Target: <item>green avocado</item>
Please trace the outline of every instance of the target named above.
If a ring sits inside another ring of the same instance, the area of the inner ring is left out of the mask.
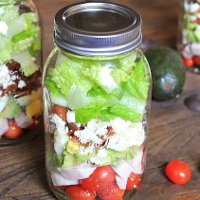
[[[170,48],[166,47],[155,47],[147,50],[146,55],[146,57],[150,65],[150,66],[152,73],[152,79],[153,83],[152,94],[153,99],[160,101],[165,100],[171,99],[177,97],[182,93],[185,80],[185,68],[182,60],[178,53],[174,50]]]
[[[17,116],[20,112],[21,110],[19,105],[18,105],[13,97],[10,97],[5,108],[4,109],[0,114],[0,117],[4,118],[8,118],[11,119],[17,117]]]

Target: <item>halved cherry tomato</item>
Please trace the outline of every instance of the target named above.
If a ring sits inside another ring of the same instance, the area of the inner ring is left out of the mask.
[[[54,105],[52,109],[52,111],[53,113],[58,115],[62,120],[66,121],[67,108],[66,108],[63,106],[58,105]]]
[[[98,196],[99,196],[101,200],[122,200],[125,190],[121,190],[114,181],[113,183],[107,186],[107,188],[105,188],[99,191]]]
[[[8,125],[9,123],[9,128],[4,134],[5,137],[9,139],[15,139],[19,137],[22,133],[22,128],[20,128],[14,120],[9,120]]]
[[[103,167],[98,167],[89,177],[89,178],[84,179],[80,181],[80,184],[83,189],[86,189],[92,191],[96,191],[98,194],[98,191],[108,187],[108,185],[115,181],[115,173],[113,169],[109,166],[101,166]]]
[[[191,176],[191,170],[189,166],[185,162],[178,160],[174,160],[170,161],[168,165],[167,165],[165,170],[166,174],[166,175],[173,183],[178,184],[185,184],[190,180]]]
[[[185,66],[188,67],[193,67],[194,63],[193,59],[192,58],[188,59],[190,58],[186,58],[182,56],[182,60],[183,60]]]
[[[90,192],[81,188],[80,186],[69,186],[71,187],[67,187],[66,190],[67,196],[68,194],[71,199],[72,200],[94,200],[96,196],[96,193],[94,192]]]
[[[132,172],[129,177],[127,182],[126,189],[127,190],[131,190],[136,188],[140,186],[139,185],[141,181],[141,175],[137,174],[136,174]]]
[[[193,59],[194,65],[200,66],[200,57],[198,56],[194,56]]]

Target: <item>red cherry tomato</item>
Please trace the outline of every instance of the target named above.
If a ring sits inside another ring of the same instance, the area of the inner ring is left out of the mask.
[[[66,121],[67,108],[64,107],[59,105],[54,105],[52,109],[52,111],[53,113],[58,115],[62,120]]]
[[[103,189],[108,187],[108,185],[115,181],[115,173],[113,169],[109,166],[101,166],[103,167],[98,167],[89,177],[89,178],[84,179],[80,181],[80,184],[82,188],[88,190],[92,191],[96,191],[98,193],[99,190]]]
[[[127,190],[131,190],[136,188],[140,186],[139,185],[141,181],[141,175],[137,174],[136,174],[132,172],[129,177],[127,182],[126,189]]]
[[[198,56],[194,56],[193,59],[194,64],[198,66],[200,66],[200,57]]]
[[[166,170],[165,168],[166,175],[170,180],[176,184],[185,184],[190,180],[191,176],[191,170],[189,166],[184,162],[179,160],[173,160],[166,166]]]
[[[185,66],[188,67],[193,67],[194,63],[193,59],[191,58],[192,59],[186,58],[182,56],[182,60],[183,60]]]
[[[8,125],[9,123],[9,128],[4,134],[5,137],[9,139],[15,139],[19,137],[22,133],[22,128],[20,128],[14,120],[9,120]]]
[[[94,200],[96,196],[97,195],[93,192],[90,192],[86,190],[84,190],[79,186],[69,186],[71,187],[67,187],[66,190],[67,196],[68,194],[71,199],[72,200]]]
[[[107,186],[107,188],[105,188],[100,191],[99,190],[98,196],[99,196],[101,200],[122,200],[125,190],[121,190],[114,181],[113,183]]]

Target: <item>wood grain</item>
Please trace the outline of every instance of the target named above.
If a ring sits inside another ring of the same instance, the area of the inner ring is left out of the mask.
[[[195,200],[200,199],[200,152],[199,148],[200,144],[200,113],[194,112],[186,108],[183,103],[185,97],[195,92],[200,92],[200,77],[187,72],[187,78],[183,93],[179,99],[172,100],[160,103],[156,102],[152,102],[152,111],[150,125],[150,134],[148,144],[148,150],[147,169],[145,173],[144,183],[140,191],[133,197],[126,198],[126,200],[134,199],[139,200]],[[27,143],[9,147],[4,147],[0,149],[0,200],[55,200],[48,187],[45,176],[44,155],[44,136],[42,130],[38,137]],[[177,23],[180,0],[170,0],[166,1],[160,0],[121,0],[120,3],[127,5],[136,9],[142,15],[143,21],[143,33],[158,41],[162,44],[174,47],[176,43]],[[43,27],[43,58],[45,60],[53,45],[52,41],[53,23],[53,18],[56,11],[63,6],[80,1],[76,0],[35,0],[41,15]],[[184,186],[173,185],[164,175],[164,168],[166,163],[172,159],[182,159],[188,162],[192,169],[193,173],[191,181]],[[116,0],[114,2],[120,2]]]

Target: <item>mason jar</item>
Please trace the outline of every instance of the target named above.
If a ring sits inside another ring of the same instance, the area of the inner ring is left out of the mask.
[[[181,9],[179,21],[179,29],[178,46],[177,46],[186,67],[191,71],[198,73],[200,72],[200,2],[196,0],[182,0],[181,3]]]
[[[14,144],[33,137],[37,131],[39,121],[39,117],[42,113],[42,99],[41,76],[40,68],[41,62],[41,47],[39,19],[37,10],[34,4],[31,0],[1,0],[0,3],[0,146],[5,145]]]
[[[128,7],[113,3],[87,2],[72,5],[59,10],[55,17],[54,41],[55,45],[46,62],[43,73],[43,93],[46,146],[46,169],[48,182],[52,191],[58,199],[69,199],[73,200],[86,198],[91,199],[114,200],[126,197],[131,198],[135,191],[140,188],[145,166],[145,151],[148,128],[148,114],[151,96],[151,75],[149,66],[145,57],[141,50],[141,18],[135,11]]]

